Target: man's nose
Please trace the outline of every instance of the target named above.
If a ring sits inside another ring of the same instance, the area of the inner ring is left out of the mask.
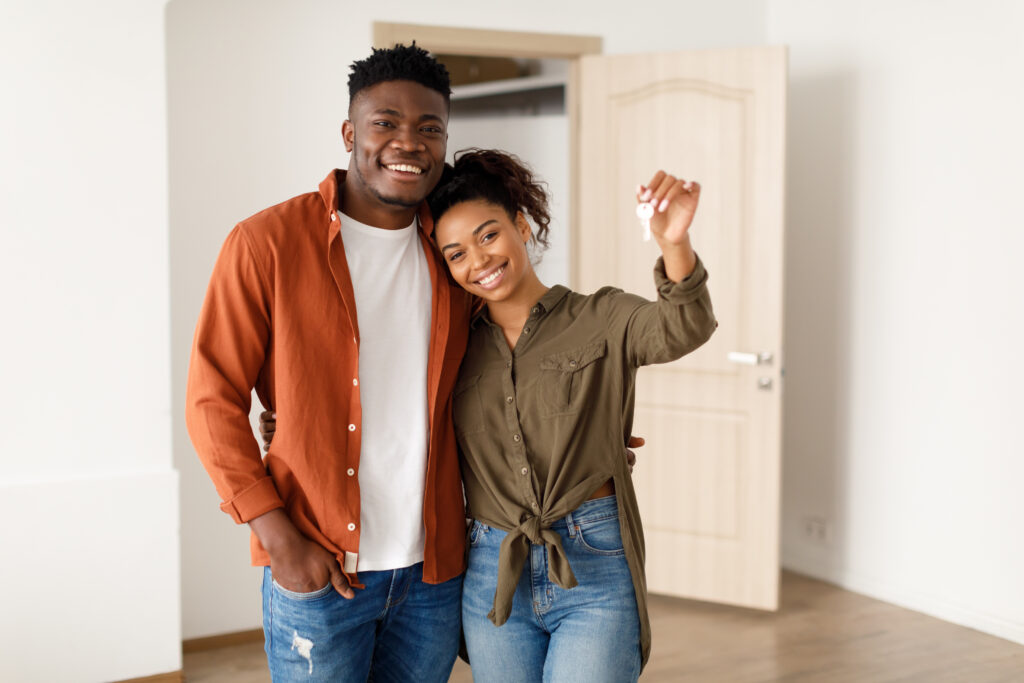
[[[398,129],[392,141],[392,145],[405,151],[421,151],[425,149],[425,145],[415,130],[403,127]]]

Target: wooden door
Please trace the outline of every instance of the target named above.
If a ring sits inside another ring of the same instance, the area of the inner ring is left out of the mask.
[[[659,252],[654,242],[643,242],[635,210],[635,185],[646,182],[658,167],[703,184],[702,199],[692,231],[694,245],[710,272],[709,284],[719,327],[712,339],[694,354],[671,364],[640,369],[634,433],[647,438],[634,475],[647,541],[647,573],[650,592],[766,609],[777,608],[779,565],[779,500],[782,380],[783,221],[786,73],[785,48],[754,48],[639,55],[582,57],[579,67],[579,135],[573,268],[575,289],[588,293],[607,283],[654,298],[651,268]]]

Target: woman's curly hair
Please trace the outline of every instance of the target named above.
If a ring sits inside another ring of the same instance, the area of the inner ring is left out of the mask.
[[[547,194],[543,181],[537,180],[528,166],[515,155],[504,151],[469,148],[455,153],[454,165],[446,165],[440,181],[427,199],[435,224],[452,206],[466,201],[483,200],[503,207],[510,219],[514,221],[518,212],[522,212],[532,220],[535,226],[530,240],[546,248],[550,219]]]

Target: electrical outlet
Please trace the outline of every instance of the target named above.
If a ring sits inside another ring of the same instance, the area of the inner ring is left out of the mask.
[[[824,517],[809,515],[802,518],[802,526],[803,536],[805,540],[811,543],[821,545],[827,544],[830,540],[831,536],[831,531],[828,522]]]

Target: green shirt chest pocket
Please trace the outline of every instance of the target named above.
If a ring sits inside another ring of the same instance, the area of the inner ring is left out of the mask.
[[[606,356],[607,342],[603,339],[543,357],[540,362],[539,393],[545,408],[546,417],[578,413],[587,403],[587,397],[594,388],[599,386],[602,364],[597,362]]]

